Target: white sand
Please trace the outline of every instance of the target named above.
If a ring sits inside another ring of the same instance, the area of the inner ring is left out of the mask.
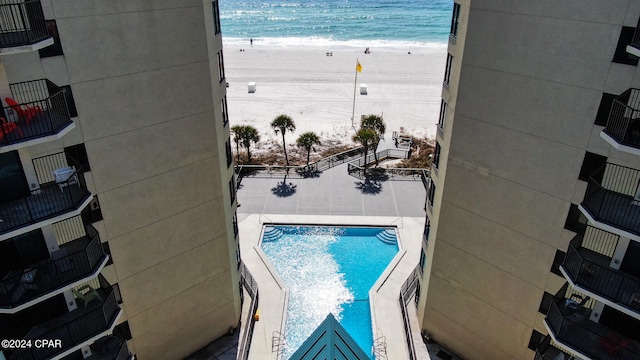
[[[323,139],[335,139],[350,143],[353,132],[351,119],[352,113],[356,59],[360,61],[364,71],[358,73],[355,104],[355,127],[358,128],[360,115],[373,114],[383,115],[389,139],[392,132],[402,130],[410,135],[434,138],[441,100],[441,93],[447,47],[425,47],[413,49],[371,48],[371,54],[364,54],[364,49],[349,47],[332,48],[308,46],[288,47],[272,47],[257,44],[242,46],[235,44],[225,44],[224,49],[225,72],[229,86],[227,90],[228,108],[231,125],[245,124],[255,126],[259,131],[263,142],[270,140],[281,141],[280,136],[274,134],[269,124],[278,114],[286,114],[292,117],[297,127],[295,133],[287,135],[287,144],[293,144],[299,135],[307,131],[314,131]],[[248,93],[248,82],[256,82],[256,93]],[[360,84],[367,84],[367,95],[360,95]]]

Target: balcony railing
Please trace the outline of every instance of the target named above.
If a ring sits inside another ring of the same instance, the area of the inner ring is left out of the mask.
[[[636,277],[610,267],[612,258],[608,255],[597,252],[591,246],[587,247],[584,234],[578,234],[570,243],[562,266],[573,283],[595,294],[608,299],[613,302],[640,312],[640,279]],[[603,242],[610,242],[613,234],[589,227],[586,234]]]
[[[53,181],[45,183],[40,183],[40,188],[29,192],[27,196],[0,204],[0,234],[4,234],[22,227],[34,224],[78,209],[91,195],[87,188],[82,167],[77,163],[69,159],[68,164],[71,169],[65,176],[66,180],[57,182]],[[60,157],[59,153],[42,158],[34,159],[34,163],[39,160],[54,157]]]
[[[53,135],[57,134],[73,123],[70,116],[64,92],[61,88],[46,79],[9,84],[13,99],[19,105],[5,106],[4,110],[8,120],[0,128],[0,146],[4,146]]]
[[[628,360],[640,360],[640,350],[634,340],[623,336],[599,324],[589,320],[590,310],[576,304],[563,298],[555,298],[551,304],[545,320],[556,341],[571,349],[595,359]]]
[[[638,148],[640,148],[640,89],[631,88],[624,92],[613,101],[607,124],[603,131],[617,142],[622,145]]]
[[[87,225],[85,236],[62,245],[60,249],[51,253],[51,257],[24,269],[19,269],[11,272],[0,281],[0,308],[12,308],[79,281],[93,274],[106,259],[106,255],[103,251],[99,234],[93,226]]]
[[[640,50],[640,17],[632,40],[630,44],[628,44],[636,49]]]
[[[9,0],[0,0],[0,48],[8,48],[28,45],[32,45],[49,38],[41,5],[39,0],[29,0],[21,2]]]
[[[551,337],[547,335],[539,346],[536,350],[534,360],[545,360],[570,359],[572,356],[564,352],[551,344]],[[562,357],[558,356],[562,353]]]
[[[638,187],[640,180],[640,171],[635,169],[613,164],[607,163],[596,171],[589,179],[584,199],[581,204],[595,221],[603,223],[635,235],[640,235],[640,196]]]
[[[25,335],[24,340],[31,340],[34,344],[38,339],[46,340],[57,339],[61,340],[62,347],[48,348],[34,348],[17,350],[6,358],[10,360],[44,360],[63,353],[94,337],[107,332],[112,328],[120,311],[112,288],[101,275],[99,279],[101,287],[98,291],[102,300],[95,299],[88,303],[86,307],[81,307],[49,321],[34,327]]]

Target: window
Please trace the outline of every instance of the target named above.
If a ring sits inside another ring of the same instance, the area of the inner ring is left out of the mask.
[[[124,322],[114,327],[113,331],[113,335],[117,336],[125,340],[130,340],[133,338],[132,337],[129,325],[128,326],[128,321],[124,321]]]
[[[40,58],[43,58],[56,56],[63,55],[59,34],[57,29],[57,25],[55,20],[46,20],[45,23],[48,35],[52,37],[54,41],[54,44],[39,50]]]
[[[60,86],[60,87],[63,91],[69,112],[70,117],[76,117],[79,115],[78,114],[73,95],[70,85],[65,85],[67,86]]]
[[[539,332],[533,329],[532,334],[529,343],[528,348],[532,350],[537,350],[539,346],[542,342],[544,340],[545,336]]]
[[[614,55],[612,62],[636,66],[638,65],[638,57],[630,54],[626,52],[626,47],[632,42],[635,31],[635,28],[623,26],[621,30],[620,36]]]
[[[236,250],[236,257],[237,269],[239,269],[241,264],[241,261],[240,248],[238,243]]]
[[[217,0],[212,2],[213,13],[214,33],[214,34],[218,34],[221,32],[220,19],[219,5]]]
[[[455,37],[457,34],[459,22],[460,10],[460,4],[454,3],[452,17],[451,23],[450,34]]]
[[[555,255],[553,263],[550,271],[555,274],[559,276],[563,276],[561,272],[560,271],[560,266],[562,263],[565,257],[566,253],[558,249]]]
[[[611,109],[614,100],[617,96],[613,94],[603,93],[594,124],[602,126],[606,126]]]
[[[229,121],[228,114],[228,108],[226,98],[226,96],[224,96],[221,101],[222,114],[223,118],[223,126],[227,126]]]
[[[434,152],[432,164],[433,164],[435,169],[437,169],[439,165],[439,159],[441,151],[441,147],[437,141],[436,140],[435,152]]]
[[[115,298],[118,304],[122,304],[123,303],[118,283],[116,283],[112,285],[112,288],[114,292]]]
[[[90,171],[90,167],[86,150],[85,143],[74,145],[64,148],[64,151],[66,159],[69,164],[79,164],[82,168],[82,172]]]
[[[416,286],[415,300],[415,304],[416,308],[418,307],[419,299],[420,299],[421,289],[420,282],[418,282]]]
[[[606,164],[607,157],[590,152],[586,152],[583,161],[579,175],[579,179],[584,181],[588,181],[590,176],[592,176],[598,169]]]
[[[113,264],[112,255],[111,257],[110,247],[108,243],[109,242],[105,242],[101,243],[103,250],[104,253],[109,256],[107,263],[106,262],[105,266]]]
[[[446,66],[445,71],[444,80],[444,84],[448,87],[450,80],[451,71],[452,63],[453,56],[451,54],[447,54]]]
[[[233,223],[234,236],[237,237],[239,233],[238,223],[237,214],[238,213],[234,213],[233,220],[232,219]]]
[[[567,216],[564,227],[566,229],[577,233],[581,231],[585,226],[587,221],[585,217],[579,209],[577,204],[571,204]]]
[[[223,55],[222,51],[219,51],[217,54],[219,70],[219,82],[222,83],[225,79],[224,66]]]
[[[235,183],[235,176],[233,176],[229,182],[229,189],[230,193],[231,205],[233,205],[235,201],[236,196]]]
[[[433,207],[436,187],[433,181],[431,179],[428,194],[428,203],[430,207]]]
[[[226,152],[226,159],[227,167],[230,167],[233,161],[232,154],[231,145],[231,141],[232,140],[228,139],[225,144]]]
[[[425,221],[425,224],[423,234],[423,239],[425,247],[426,247],[429,239],[430,227],[430,221],[428,217],[427,217]]]
[[[426,262],[426,255],[423,248],[422,250],[421,248],[420,263],[420,270],[422,274],[424,274],[424,270]]]
[[[446,103],[444,100],[441,100],[441,105],[439,115],[438,128],[442,131],[444,131],[447,104]]]
[[[547,292],[544,292],[538,312],[539,312],[546,315],[547,314],[552,301],[553,301],[553,295]]]
[[[83,223],[90,224],[103,220],[103,216],[101,212],[99,201],[96,194],[92,199],[89,205],[82,210],[81,215]]]

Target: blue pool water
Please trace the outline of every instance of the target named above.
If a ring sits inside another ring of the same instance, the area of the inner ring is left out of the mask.
[[[284,355],[288,359],[325,318],[331,312],[366,353],[372,357],[371,351],[373,339],[368,292],[398,251],[394,230],[388,230],[392,235],[393,240],[382,241],[376,236],[385,232],[385,228],[344,228],[313,226],[266,226],[262,241],[262,248],[289,289],[289,300],[285,334],[287,346]]]

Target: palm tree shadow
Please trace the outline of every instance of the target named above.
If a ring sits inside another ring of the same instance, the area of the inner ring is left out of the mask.
[[[363,181],[355,182],[356,188],[362,192],[364,194],[369,194],[373,195],[378,194],[382,191],[382,184],[381,182],[377,180],[373,180],[373,181],[368,178],[367,178]]]
[[[297,189],[297,185],[294,184],[290,182],[288,184],[286,181],[286,176],[287,178],[286,174],[283,180],[283,181],[277,183],[276,187],[271,188],[271,191],[275,196],[280,197],[287,197],[291,196],[295,193]]]

